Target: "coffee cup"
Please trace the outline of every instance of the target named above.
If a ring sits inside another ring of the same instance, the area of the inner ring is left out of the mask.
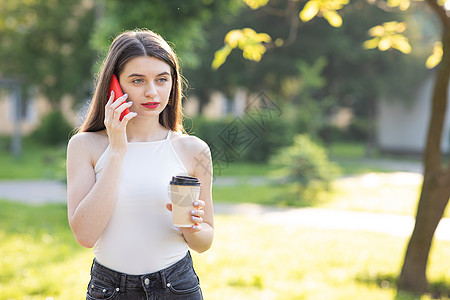
[[[199,200],[200,188],[201,183],[197,178],[189,176],[173,176],[170,182],[170,195],[172,206],[173,225],[179,227],[189,227],[193,225],[190,212],[194,209],[193,205],[195,201]]]

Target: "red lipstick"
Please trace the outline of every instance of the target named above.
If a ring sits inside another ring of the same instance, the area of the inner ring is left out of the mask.
[[[149,102],[145,103],[142,103],[141,105],[149,109],[154,109],[158,107],[159,103],[160,102]]]

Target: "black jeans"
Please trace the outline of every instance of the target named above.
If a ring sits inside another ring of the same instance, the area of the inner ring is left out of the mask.
[[[100,264],[94,259],[91,270],[91,279],[89,283],[86,300],[93,300],[97,299],[132,300],[175,299],[196,300],[203,299],[198,277],[194,270],[190,253],[188,252],[184,258],[169,267],[154,273],[139,275],[130,275],[114,271]]]

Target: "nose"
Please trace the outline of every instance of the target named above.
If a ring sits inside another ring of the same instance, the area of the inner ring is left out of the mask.
[[[150,98],[155,98],[157,95],[157,93],[155,85],[151,82],[150,81],[146,88],[144,95],[145,97]]]

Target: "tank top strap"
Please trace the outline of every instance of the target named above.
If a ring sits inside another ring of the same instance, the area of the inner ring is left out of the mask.
[[[169,140],[172,132],[172,130],[169,130],[168,134],[167,135],[166,140]]]

